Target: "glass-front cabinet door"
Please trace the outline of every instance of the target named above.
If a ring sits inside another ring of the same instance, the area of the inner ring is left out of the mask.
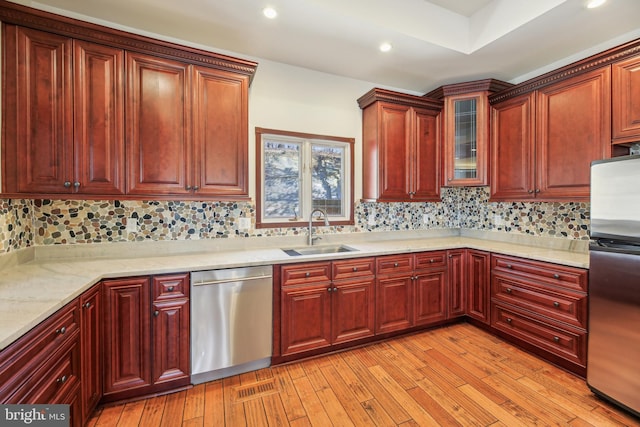
[[[444,155],[445,185],[487,185],[487,158],[488,122],[487,113],[488,109],[487,92],[483,92],[445,97],[445,128]]]

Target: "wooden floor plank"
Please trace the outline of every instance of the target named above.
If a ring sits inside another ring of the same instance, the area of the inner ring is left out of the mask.
[[[359,426],[496,426],[640,427],[639,419],[600,399],[591,392],[583,379],[555,367],[472,325],[461,323],[363,346],[359,348],[263,369],[195,386],[189,390],[129,403],[98,408],[88,421],[90,426],[150,426],[295,427],[352,425]]]

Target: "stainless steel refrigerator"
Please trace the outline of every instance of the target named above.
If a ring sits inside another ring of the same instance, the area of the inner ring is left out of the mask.
[[[591,229],[589,281],[589,321],[587,383],[594,393],[619,405],[640,416],[640,154],[593,162],[591,169]]]

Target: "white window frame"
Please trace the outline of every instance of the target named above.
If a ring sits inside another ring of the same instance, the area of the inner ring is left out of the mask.
[[[328,218],[331,225],[353,225],[353,167],[354,162],[353,154],[355,139],[292,132],[269,129],[256,128],[256,189],[257,195],[256,228],[277,227],[288,227],[307,226],[312,208],[312,170],[311,166],[312,152],[312,146],[318,146],[339,147],[343,149],[344,155],[342,165],[342,205],[343,215],[339,216],[329,214]],[[265,178],[264,151],[265,141],[280,141],[286,143],[295,143],[301,145],[301,163],[300,170],[301,180],[299,202],[297,213],[293,209],[289,217],[265,218],[264,188]]]

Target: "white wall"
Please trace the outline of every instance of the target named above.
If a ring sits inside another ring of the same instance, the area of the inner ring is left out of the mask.
[[[375,84],[314,71],[257,58],[259,65],[250,88],[249,105],[249,125],[250,195],[255,200],[255,127],[342,137],[355,138],[354,158],[354,200],[360,200],[362,193],[362,126],[361,111],[357,103],[357,99],[375,86]]]

